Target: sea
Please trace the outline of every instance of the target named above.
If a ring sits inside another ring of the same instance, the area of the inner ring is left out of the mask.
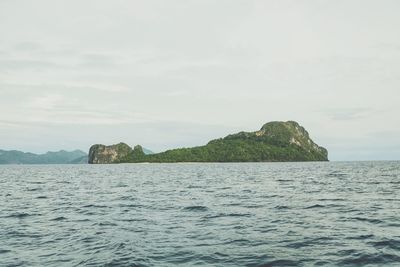
[[[0,165],[0,266],[256,266],[400,266],[400,161],[387,162],[316,162],[294,163],[193,163],[159,164],[80,165]]]

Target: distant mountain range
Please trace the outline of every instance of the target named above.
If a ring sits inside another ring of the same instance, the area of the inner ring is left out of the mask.
[[[154,152],[148,149],[143,147],[142,149],[144,153],[144,154],[148,155],[155,154]]]
[[[10,151],[0,150],[0,164],[80,164],[84,164],[88,163],[88,155],[84,152],[80,150],[68,151],[63,150],[56,152],[49,152],[42,154],[27,153],[15,150]]]
[[[80,150],[69,151],[61,150],[57,152],[48,152],[44,154],[36,154],[32,153],[13,150],[8,151],[0,149],[0,164],[88,164],[88,154]],[[155,153],[150,150],[143,148],[143,152],[149,155]]]

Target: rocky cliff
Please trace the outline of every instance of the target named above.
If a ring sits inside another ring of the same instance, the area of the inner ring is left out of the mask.
[[[89,157],[88,162],[91,164],[101,164],[120,163],[128,161],[130,156],[133,151],[131,147],[124,143],[120,143],[115,145],[107,146],[101,144],[97,144],[92,146],[89,151]]]

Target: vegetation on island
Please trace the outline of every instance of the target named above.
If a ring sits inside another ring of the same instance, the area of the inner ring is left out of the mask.
[[[178,162],[263,162],[286,161],[328,161],[328,153],[326,149],[317,145],[311,140],[307,131],[296,122],[292,121],[286,122],[271,122],[264,125],[259,131],[253,132],[242,132],[235,134],[229,135],[224,138],[216,139],[203,146],[188,148],[183,148],[168,150],[164,152],[152,154],[145,154],[142,147],[138,145],[133,148],[123,143],[111,146],[97,145],[92,146],[89,153],[89,163],[128,163],[151,162],[167,163]]]

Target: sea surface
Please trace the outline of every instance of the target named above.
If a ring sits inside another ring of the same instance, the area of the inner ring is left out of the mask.
[[[0,266],[400,266],[400,162],[323,162],[319,163],[258,163],[160,164],[0,166]]]

